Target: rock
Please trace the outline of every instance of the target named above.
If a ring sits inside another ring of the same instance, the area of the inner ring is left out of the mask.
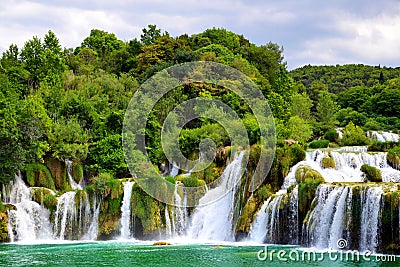
[[[162,246],[166,245],[170,245],[172,244],[166,241],[157,241],[153,243],[153,245]]]
[[[320,180],[324,181],[324,179],[322,175],[317,171],[308,166],[299,166],[297,170],[296,171],[295,176],[298,183],[302,183],[306,181],[307,180]]]

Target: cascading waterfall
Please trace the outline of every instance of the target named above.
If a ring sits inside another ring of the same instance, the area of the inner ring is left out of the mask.
[[[55,215],[55,224],[54,229],[55,237],[62,240],[66,238],[68,239],[72,239],[72,231],[73,227],[72,222],[74,222],[76,218],[76,210],[75,199],[76,191],[65,192],[62,196],[60,196],[58,200],[57,207]],[[65,233],[67,229],[67,234]]]
[[[277,194],[270,197],[266,200],[257,215],[255,220],[251,226],[248,240],[259,243],[267,242],[268,243],[282,243],[297,244],[299,235],[298,224],[298,189],[296,185],[289,194],[284,190],[280,190]]]
[[[367,132],[367,136],[373,140],[375,140],[379,142],[390,142],[388,141],[395,142],[399,142],[399,135],[391,132],[373,131],[369,132]]]
[[[372,187],[366,189],[361,196],[362,209],[361,218],[361,223],[360,250],[362,251],[369,250],[374,252],[378,244],[378,235],[379,217],[379,213],[381,209],[381,198],[383,193],[382,188],[378,187]]]
[[[221,184],[217,187],[210,190],[199,200],[199,205],[195,210],[191,218],[191,224],[187,231],[187,236],[193,239],[209,240],[230,241],[234,240],[233,226],[233,217],[235,200],[234,197],[240,181],[240,177],[244,152],[236,154],[233,161],[226,167],[221,177]],[[231,189],[228,192],[227,189]]]
[[[65,159],[65,163],[67,168],[67,173],[70,183],[72,190],[82,190],[82,186],[75,182],[75,181],[72,175],[72,164],[73,162],[67,159]]]
[[[257,214],[255,219],[250,228],[249,235],[249,240],[252,241],[259,243],[263,243],[265,241],[267,232],[267,225],[270,213],[267,209],[273,197],[269,197],[263,204],[261,208]]]
[[[170,237],[171,235],[172,237],[172,235],[171,219],[170,218],[168,205],[165,205],[165,213],[166,229],[166,235]]]
[[[69,191],[60,196],[58,199],[56,211],[54,217],[54,225],[53,234],[54,238],[62,240],[66,239],[71,240],[83,239],[86,240],[94,240],[97,236],[98,220],[100,205],[101,203],[97,201],[97,197],[93,195],[93,204],[91,205],[86,192],[82,191]],[[80,204],[79,207],[76,203],[77,198]],[[77,192],[79,192],[78,198],[77,196]]]
[[[173,208],[172,217],[172,231],[173,235],[177,236],[182,235],[184,234],[187,224],[187,216],[188,218],[187,209],[187,199],[186,195],[185,190],[182,183],[178,182],[175,184],[174,197],[175,203],[175,207]],[[182,193],[182,198],[179,192],[181,191]]]
[[[349,186],[338,186],[323,184],[317,190],[315,199],[312,201],[317,203],[315,207],[309,214],[306,222],[303,226],[303,231],[306,237],[305,243],[320,249],[329,248],[338,250],[337,241],[343,238],[347,240],[350,248],[355,248],[361,251],[371,250],[374,253],[378,245],[378,236],[379,214],[382,209],[381,202],[382,188],[378,186],[361,188],[360,194],[354,197],[359,198],[359,202],[353,207],[354,196],[354,189]],[[360,232],[359,236],[354,236],[355,231],[351,227],[351,220],[360,221]],[[357,214],[357,206],[360,205],[361,210],[361,214]],[[349,242],[352,240],[356,241],[360,242]]]
[[[125,182],[123,185],[124,189],[123,202],[122,200],[121,213],[122,213],[120,221],[121,227],[121,238],[125,239],[129,239],[131,236],[131,202],[132,188],[134,184],[134,182]]]
[[[42,206],[31,199],[30,190],[22,180],[21,175],[19,174],[15,176],[14,181],[8,185],[9,190],[3,190],[4,195],[3,198],[4,202],[15,206],[15,210],[8,210],[8,216],[9,220],[8,225],[8,230],[11,242],[17,241],[28,242],[33,241],[39,238],[42,239],[47,239],[51,238],[51,225],[48,219],[50,212]]]
[[[324,178],[326,182],[364,182],[364,174],[360,169],[363,164],[366,164],[378,168],[382,175],[382,182],[400,182],[400,171],[395,169],[388,165],[386,157],[388,153],[384,152],[375,153],[371,154],[366,152],[348,152],[332,151],[328,152],[317,149],[317,150],[307,152],[305,160],[300,162],[293,166],[284,180],[283,186],[282,188],[287,189],[292,185],[297,183],[295,175],[298,168],[302,166],[307,166],[319,172]],[[322,161],[324,157],[332,157],[335,163],[335,168],[322,168]],[[352,147],[354,151],[356,148],[360,151],[364,151],[364,147]]]

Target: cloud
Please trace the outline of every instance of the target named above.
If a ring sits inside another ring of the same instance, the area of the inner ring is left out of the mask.
[[[348,1],[344,0],[332,1],[294,0],[281,1],[209,0],[200,1],[194,0],[178,0],[174,1],[154,0],[140,1],[116,0],[112,1],[98,0],[89,0],[85,1],[75,0],[48,1],[30,0],[20,1],[4,0],[0,14],[0,36],[0,52],[6,50],[11,43],[15,43],[20,47],[34,35],[41,37],[51,28],[59,38],[62,45],[66,47],[76,47],[90,34],[90,30],[96,28],[115,33],[118,38],[125,41],[140,36],[141,30],[149,24],[153,24],[175,36],[185,33],[192,34],[201,32],[210,27],[222,27],[243,35],[255,44],[265,44],[271,41],[285,47],[284,55],[290,69],[306,64],[326,64],[359,63],[388,65],[395,66],[400,59],[399,36],[396,30],[400,28],[400,5],[398,0],[379,1],[365,0]]]

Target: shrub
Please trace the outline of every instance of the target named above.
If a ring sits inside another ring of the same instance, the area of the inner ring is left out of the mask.
[[[331,157],[325,156],[322,160],[321,164],[323,168],[334,168],[336,167],[335,162]]]
[[[72,171],[72,175],[74,179],[77,183],[80,183],[81,179],[82,181],[83,175],[83,169],[82,165],[78,164],[74,165],[73,164]]]
[[[364,132],[360,127],[355,125],[351,122],[344,128],[343,133],[343,137],[341,141],[342,145],[349,146],[357,146],[366,145],[369,143],[369,139],[366,137]]]
[[[368,151],[386,152],[390,149],[394,148],[400,144],[397,142],[391,141],[387,141],[389,142],[374,142],[368,146]]]
[[[28,164],[26,168],[27,181],[30,186],[36,186],[49,188],[55,190],[55,187],[53,179],[51,174],[49,170],[45,165],[37,163],[32,163],[34,164]]]
[[[388,164],[397,169],[400,169],[400,147],[394,147],[396,148],[389,149],[387,155],[387,160]]]
[[[174,184],[175,184],[175,180],[174,177],[168,175],[168,176],[165,177],[165,179],[166,181],[171,183]]]
[[[365,164],[361,166],[361,171],[365,173],[366,178],[370,181],[375,182],[382,182],[382,178],[380,170],[372,166],[370,166],[366,164]]]
[[[315,149],[320,148],[327,148],[329,144],[329,140],[325,140],[321,139],[321,140],[312,141],[309,145],[309,148]]]
[[[108,173],[100,173],[99,175],[92,178],[93,186],[94,191],[95,191],[101,194],[101,195],[105,195],[108,189],[108,182],[113,179],[112,175]]]
[[[339,134],[338,133],[335,129],[330,129],[332,130],[328,130],[324,135],[324,139],[329,140],[331,142],[337,142],[339,138]]]
[[[182,179],[183,184],[187,187],[197,187],[199,183],[198,184],[198,179],[195,177],[191,176],[187,176]]]

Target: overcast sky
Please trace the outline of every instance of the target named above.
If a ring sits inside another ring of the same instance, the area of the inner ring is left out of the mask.
[[[225,28],[236,33],[242,34],[252,42],[261,45],[271,41],[284,47],[284,55],[290,69],[309,64],[326,65],[352,63],[387,66],[400,66],[400,0],[340,0],[334,1],[312,0],[197,0],[179,0],[175,1],[157,0],[112,0],[55,0],[51,1],[29,0],[2,0],[0,14],[0,53],[8,48],[12,42],[20,47],[34,35],[42,38],[49,29],[55,32],[63,47],[76,47],[90,34],[90,30],[95,28],[115,33],[118,38],[125,41],[140,37],[141,29],[150,24],[155,24],[160,28],[167,31],[174,37],[184,33],[193,34],[201,32],[208,28],[215,27]]]

